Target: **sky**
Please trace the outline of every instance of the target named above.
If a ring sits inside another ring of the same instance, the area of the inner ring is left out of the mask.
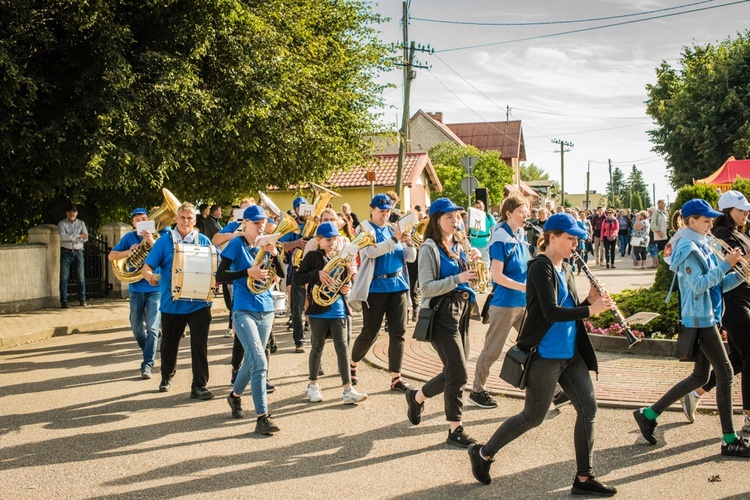
[[[675,199],[664,160],[654,152],[647,131],[656,128],[646,112],[646,85],[655,83],[656,69],[663,61],[678,68],[683,47],[720,42],[750,27],[750,1],[728,6],[738,0],[527,0],[523,2],[500,0],[410,0],[409,40],[435,48],[435,54],[417,54],[419,61],[431,69],[420,69],[412,82],[410,111],[442,112],[446,123],[503,121],[510,105],[510,119],[522,121],[527,159],[559,182],[561,174],[559,148],[551,141],[560,139],[574,144],[565,155],[565,192],[585,193],[587,167],[591,173],[591,190],[604,194],[609,178],[607,160],[628,174],[634,164],[642,171],[645,183],[654,185],[657,199]],[[383,123],[399,124],[403,106],[403,77],[400,68],[381,75],[378,81],[395,85],[384,93]],[[377,27],[384,42],[399,42],[402,38],[402,0],[383,0],[371,4],[373,10],[391,19]],[[544,23],[609,17],[627,16],[603,20],[557,24],[510,26],[481,26],[473,23]],[[624,22],[628,24],[554,36],[546,35]],[[424,21],[420,19],[459,21],[473,24],[449,24]],[[650,17],[670,15],[670,17],[634,22]],[[697,9],[701,11],[671,15]]]

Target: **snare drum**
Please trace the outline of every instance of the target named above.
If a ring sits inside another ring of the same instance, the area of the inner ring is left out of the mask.
[[[215,246],[200,246],[192,244],[175,243],[172,276],[172,294],[173,300],[197,300],[208,301],[212,299],[218,260]]]
[[[281,316],[285,315],[287,308],[287,294],[283,292],[272,290],[271,292],[274,302],[274,306],[275,316]]]

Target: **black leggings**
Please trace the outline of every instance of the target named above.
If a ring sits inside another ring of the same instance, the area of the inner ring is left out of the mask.
[[[646,259],[646,247],[639,246],[637,247],[633,247],[634,256],[636,261],[645,261]]]
[[[616,241],[610,241],[605,238],[603,241],[604,245],[604,249],[605,259],[606,264],[610,264],[614,265],[615,259]]]

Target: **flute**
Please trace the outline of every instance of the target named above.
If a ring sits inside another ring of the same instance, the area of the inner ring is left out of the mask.
[[[602,296],[606,295],[606,290],[601,285],[584,261],[581,255],[577,252],[573,250],[572,255],[577,262],[580,268],[585,274],[598,293]],[[623,328],[624,335],[627,339],[630,348],[639,343],[641,339],[637,338],[633,333],[629,325],[618,308],[616,307],[612,311],[617,322]]]

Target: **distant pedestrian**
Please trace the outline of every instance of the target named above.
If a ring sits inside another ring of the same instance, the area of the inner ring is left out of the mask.
[[[69,204],[66,209],[66,218],[58,223],[58,230],[60,237],[61,250],[59,290],[60,294],[61,308],[68,308],[68,282],[71,272],[75,273],[75,277],[78,284],[78,299],[81,306],[86,306],[86,293],[83,247],[89,236],[84,221],[77,219],[78,211],[76,204]]]

